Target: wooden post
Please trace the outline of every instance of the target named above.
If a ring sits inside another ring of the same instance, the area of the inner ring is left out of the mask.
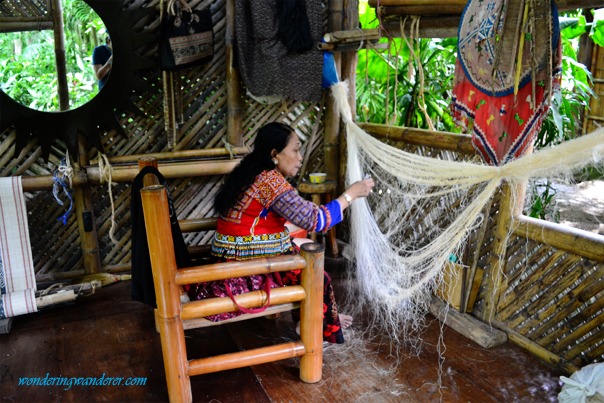
[[[169,396],[171,402],[192,402],[190,378],[187,373],[188,367],[183,325],[179,316],[180,310],[180,293],[179,288],[175,283],[176,272],[177,268],[170,224],[168,199],[166,189],[162,186],[153,186],[142,189],[141,195],[146,227],[149,233],[158,234],[148,238],[149,250],[152,264],[153,276],[157,304],[156,325],[160,330],[163,357]]]
[[[138,160],[138,166],[140,170],[147,166],[152,166],[150,167],[158,168],[158,163],[156,158],[150,157],[143,157]],[[146,175],[143,179],[143,187],[146,187],[159,184],[157,177],[150,175]]]
[[[301,284],[307,292],[307,296],[301,303],[301,307],[300,336],[305,348],[305,353],[300,360],[300,378],[303,382],[312,383],[320,381],[322,377],[322,348],[323,342],[322,338],[323,314],[322,306],[323,296],[324,268],[324,255],[325,247],[317,243],[306,243],[301,246],[301,254],[307,262],[306,268],[303,269],[301,275]]]
[[[500,200],[495,232],[495,237],[493,241],[492,251],[489,270],[485,272],[486,280],[484,307],[481,314],[481,319],[488,323],[496,318],[497,308],[501,292],[503,273],[505,269],[508,236],[512,218],[513,198],[511,185],[507,182],[502,185],[502,194]]]
[[[76,216],[82,249],[85,273],[89,274],[94,273],[99,273],[101,270],[101,265],[98,238],[90,185],[86,184],[82,187],[74,187],[74,195]],[[86,141],[82,134],[78,133],[78,149],[79,167],[76,167],[76,173],[84,166],[88,164]]]
[[[227,96],[227,142],[231,145],[240,147],[243,143],[241,129],[242,119],[241,96],[241,82],[238,69],[235,65],[234,47],[235,39],[235,11],[234,0],[227,0],[226,9],[226,33],[225,37],[226,53],[226,74]]]
[[[356,112],[356,72],[358,61],[358,55],[356,50],[354,51],[344,52],[342,58],[342,80],[348,81],[348,100],[350,107],[353,120],[355,120]],[[359,28],[358,0],[344,0],[344,15],[343,30],[354,30]]]
[[[55,46],[55,56],[57,75],[59,102],[60,111],[65,111],[69,109],[69,91],[67,81],[67,75],[65,49],[63,14],[63,10],[61,0],[52,0],[51,6],[52,10],[53,30]]]
[[[340,158],[339,133],[340,121],[340,117],[339,113],[336,109],[332,94],[327,94],[325,118],[324,151],[324,159],[327,177],[327,180],[336,180],[338,183],[337,190],[343,190],[344,183],[340,178],[339,164]],[[329,12],[328,17],[328,30],[331,32],[341,30],[343,6],[343,0],[330,0],[328,3]],[[334,53],[334,59],[338,76],[340,76],[341,58],[340,53]]]

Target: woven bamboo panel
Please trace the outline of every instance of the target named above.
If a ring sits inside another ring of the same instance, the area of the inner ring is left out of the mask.
[[[594,46],[593,50],[592,65],[591,69],[594,85],[593,89],[594,95],[590,98],[588,111],[585,118],[584,128],[585,133],[589,133],[604,125],[604,104],[602,101],[604,94],[604,50],[599,46]]]
[[[6,21],[9,21],[9,19],[20,20],[33,18],[42,21],[52,19],[49,12],[50,8],[50,0],[4,0],[0,2],[0,17]]]
[[[603,359],[604,335],[604,264],[588,260],[582,257],[519,237],[513,236],[508,246],[508,258],[505,270],[508,286],[501,297],[498,309],[498,318],[514,330],[550,351],[580,367]]]
[[[224,147],[223,139],[226,134],[226,56],[224,44],[226,29],[226,0],[193,1],[189,5],[199,8],[211,7],[213,14],[215,41],[215,57],[208,65],[183,71],[178,74],[183,122],[179,125],[174,150],[185,150]],[[35,269],[39,280],[47,280],[84,270],[78,227],[75,217],[71,214],[65,226],[57,219],[66,212],[69,203],[65,195],[60,198],[67,204],[60,206],[49,190],[26,193],[30,233]],[[134,93],[130,99],[146,114],[141,116],[119,110],[119,120],[128,136],[124,137],[112,131],[102,134],[102,144],[108,157],[169,151],[164,122],[162,79],[160,71],[156,69],[136,72],[148,85],[148,91]],[[292,125],[303,139],[302,152],[306,159],[306,173],[324,169],[323,156],[323,125],[324,103],[306,103],[287,100],[270,106],[262,105],[242,94],[243,113],[242,120],[243,139],[246,145],[252,146],[256,131],[265,123],[278,120]],[[130,186],[126,183],[113,184],[109,198],[108,183],[92,187],[93,210],[98,234],[100,255],[103,266],[119,265],[130,262]],[[0,175],[51,175],[65,156],[65,146],[59,140],[52,147],[48,162],[41,159],[41,150],[35,140],[29,143],[17,158],[13,158],[15,135],[13,129],[0,133]],[[212,202],[223,177],[217,176],[169,180],[168,184],[179,218],[186,218],[214,216]],[[134,29],[158,31],[159,27],[158,16],[152,14],[137,23]],[[186,234],[186,241],[192,244],[207,243],[212,233]],[[124,0],[125,7],[157,7],[159,2],[155,0],[138,1]],[[155,45],[149,44],[136,51],[150,58],[156,57]],[[113,214],[116,244],[108,238]],[[91,149],[88,156],[92,160],[97,160],[97,150]],[[114,206],[112,214],[111,199]]]

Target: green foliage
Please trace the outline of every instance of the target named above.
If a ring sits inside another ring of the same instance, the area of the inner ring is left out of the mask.
[[[533,201],[530,207],[528,214],[531,217],[545,220],[546,219],[551,218],[555,222],[559,222],[559,211],[552,211],[552,204],[556,195],[556,191],[549,180],[546,180],[545,183],[535,183],[532,187],[532,199]]]
[[[0,54],[13,56],[0,59],[0,88],[18,102],[33,109],[48,111],[59,111],[57,79],[53,32],[49,30],[6,33],[0,34]],[[63,0],[66,62],[70,109],[86,103],[98,93],[95,76],[91,64],[91,57],[93,48],[104,41],[105,29],[102,20],[86,3],[80,0]]]
[[[357,53],[359,57],[356,82],[357,102],[357,117],[359,121],[425,128],[429,128],[426,112],[438,130],[455,131],[456,127],[448,111],[448,93],[452,86],[457,39],[452,38],[437,40],[422,39],[409,40],[410,48],[405,40],[396,38],[390,40],[383,38],[380,43],[389,43],[388,51],[374,50],[362,50]],[[360,2],[360,22],[363,29],[373,28],[378,25],[374,9],[368,6],[366,2]],[[413,60],[413,53],[420,60],[419,64]],[[423,73],[423,86],[421,78]]]

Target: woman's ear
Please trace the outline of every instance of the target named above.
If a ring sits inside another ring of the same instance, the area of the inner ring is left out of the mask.
[[[277,157],[276,156],[278,153],[279,152],[275,149],[272,149],[270,153],[271,158]]]

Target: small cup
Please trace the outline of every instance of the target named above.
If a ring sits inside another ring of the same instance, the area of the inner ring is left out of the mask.
[[[326,180],[326,173],[311,173],[310,175],[309,173],[310,181],[311,183],[318,184],[324,183]]]

